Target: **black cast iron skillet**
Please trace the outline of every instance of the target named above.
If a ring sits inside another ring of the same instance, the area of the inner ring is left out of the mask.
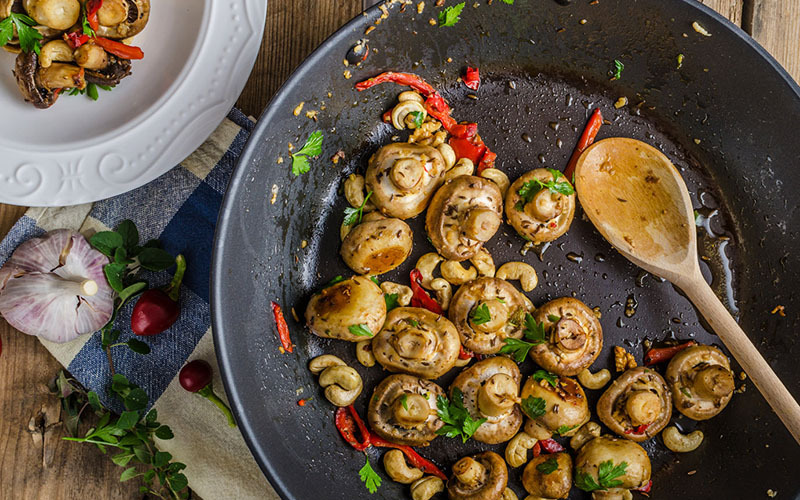
[[[455,118],[479,122],[482,137],[499,155],[498,165],[512,178],[541,165],[563,169],[591,108],[600,106],[609,122],[598,137],[631,136],[658,146],[682,171],[699,212],[710,220],[698,229],[705,273],[794,396],[800,398],[800,371],[797,367],[800,271],[795,256],[800,249],[796,167],[800,158],[800,89],[769,55],[740,30],[694,0],[604,0],[593,6],[586,0],[563,6],[553,1],[517,0],[512,7],[501,2],[465,9],[456,27],[430,27],[431,6],[421,15],[391,7],[391,15],[369,34],[370,56],[349,81],[343,77],[345,52],[382,13],[375,8],[351,21],[314,52],[280,90],[262,116],[229,186],[218,227],[212,286],[213,323],[218,356],[237,419],[254,456],[281,496],[288,499],[349,499],[370,497],[357,476],[365,458],[342,442],[333,424],[333,411],[306,367],[309,359],[324,352],[342,356],[363,375],[366,388],[356,405],[362,415],[373,385],[386,374],[357,364],[352,343],[317,339],[290,317],[293,306],[301,317],[310,294],[334,276],[351,274],[338,257],[338,233],[345,201],[339,193],[342,180],[351,172],[363,170],[369,156],[396,133],[379,119],[403,88],[389,84],[358,94],[352,84],[385,70],[414,71],[436,85],[455,108]],[[641,273],[609,247],[579,211],[569,233],[544,252],[540,260],[533,251],[521,256],[522,240],[506,225],[488,245],[497,263],[521,259],[534,264],[541,282],[529,296],[535,304],[570,293],[601,310],[606,347],[593,368],[610,367],[612,345],[626,345],[641,362],[641,341],[673,337],[717,344],[687,300],[667,283]],[[652,498],[762,498],[771,487],[783,498],[800,497],[800,449],[748,380],[737,382],[744,389],[718,417],[700,424],[681,418],[675,419],[686,430],[701,428],[707,437],[698,451],[678,456],[666,450],[658,438],[645,444],[654,465]],[[317,128],[325,133],[323,154],[313,162],[311,172],[295,179],[291,174],[287,143],[299,145]],[[488,446],[440,438],[421,452],[448,470],[455,459]],[[269,300],[283,304],[296,347],[294,355],[279,353]],[[405,282],[416,257],[431,250],[419,220],[413,222],[415,250],[404,266],[383,278]],[[389,481],[373,448],[369,457],[385,481],[374,498],[409,498],[408,487]],[[484,81],[474,101],[457,78],[465,66],[479,66]],[[292,109],[300,102],[319,111],[318,122],[293,116]],[[615,58],[626,64],[621,80],[609,81],[608,73]],[[695,20],[713,34],[707,38],[691,29]],[[518,469],[512,472],[512,486],[522,498]],[[618,110],[612,106],[619,96],[627,96],[630,104]],[[328,158],[341,149],[346,158],[335,166]],[[638,304],[635,315],[625,316],[625,302]],[[786,317],[769,314],[777,304],[785,305]],[[521,368],[526,376],[535,368],[528,360]],[[683,67],[676,69],[678,53],[684,55]],[[589,497],[574,488],[571,498]],[[312,399],[303,408],[296,404],[300,398]],[[438,382],[446,387],[453,372]],[[279,191],[271,204],[273,185]]]

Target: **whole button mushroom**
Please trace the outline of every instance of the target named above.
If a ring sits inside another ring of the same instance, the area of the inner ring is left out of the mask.
[[[508,441],[516,434],[522,423],[522,413],[519,407],[519,391],[521,376],[518,366],[508,358],[500,356],[485,359],[463,370],[452,383],[450,389],[451,395],[456,387],[461,391],[464,407],[474,420],[487,419],[472,435],[475,440],[489,444],[495,444]]]
[[[370,279],[362,276],[357,276],[327,287],[311,297],[305,312],[306,324],[314,335],[326,338],[333,338],[355,342],[359,342],[372,337],[382,326],[386,317],[386,305],[382,289]]]
[[[403,372],[427,379],[435,379],[445,374],[455,365],[460,349],[460,342],[455,328],[449,320],[426,309],[413,307],[399,307],[390,311],[380,332],[374,337],[372,347],[375,358],[385,369],[394,372]]]
[[[424,211],[431,197],[444,180],[445,162],[440,152],[432,147],[418,144],[394,143],[382,147],[370,158],[365,177],[366,188],[373,193],[371,200],[384,215],[401,219],[412,218]]]
[[[537,370],[524,384],[521,396],[523,403],[523,408],[527,408],[526,401],[537,402],[540,409],[540,415],[527,415],[529,418],[525,425],[525,432],[535,438],[541,440],[550,438],[555,434],[568,437],[576,433],[581,426],[589,420],[590,413],[584,391],[576,381],[567,377],[556,377]]]
[[[445,424],[437,416],[436,404],[438,396],[444,396],[444,391],[435,383],[409,375],[398,374],[388,376],[376,387],[370,400],[367,416],[371,429],[380,436],[392,442],[413,446],[428,446],[433,439],[437,437],[436,431]]]
[[[626,371],[610,385],[598,401],[597,406],[598,416],[602,422],[618,435],[637,442],[646,440],[658,434],[669,422],[672,412],[672,403],[671,394],[663,378],[657,372],[645,367],[638,367]]]
[[[541,168],[526,172],[509,187],[505,199],[505,212],[509,223],[524,239],[537,243],[553,241],[567,232],[574,216],[575,208],[575,191],[567,179],[557,170]]]
[[[81,12],[81,3],[77,0],[24,0],[23,5],[25,10],[39,25],[43,25],[58,30],[66,30],[78,22]]]
[[[649,483],[651,475],[651,463],[646,451],[638,444],[628,440],[615,438],[608,436],[601,436],[593,439],[580,448],[575,461],[575,485],[585,491],[592,491],[593,499],[598,500],[617,500],[630,499],[631,495],[628,490],[635,490],[645,487]]]
[[[150,9],[150,0],[104,0],[98,12],[99,26],[97,32],[98,36],[115,39],[122,39],[135,36],[143,30],[149,21]]]
[[[434,195],[426,215],[426,230],[431,242],[440,254],[449,260],[460,261],[470,259],[480,251],[484,243],[492,238],[502,223],[502,194],[496,184],[488,179],[472,176],[459,176],[445,183]]]
[[[495,354],[505,345],[504,340],[508,338],[520,339],[523,335],[525,315],[529,308],[524,296],[511,284],[499,278],[481,277],[463,284],[456,292],[451,300],[448,316],[457,328],[462,344],[471,351],[480,354]]]
[[[730,400],[735,388],[733,374],[730,369],[729,359],[715,346],[699,345],[685,349],[673,357],[666,370],[666,380],[671,390],[671,394],[676,408],[684,415],[694,420],[706,420],[715,416],[724,409]]]
[[[552,454],[545,454],[532,458],[523,471],[522,480],[523,487],[533,497],[547,499],[564,499],[568,497],[572,484],[572,460],[568,453],[561,452]]]
[[[574,376],[591,365],[601,352],[603,344],[602,328],[594,312],[579,300],[569,297],[564,297],[548,302],[535,311],[534,318],[537,323],[542,325],[546,333],[546,342],[533,346],[529,354],[536,363],[546,370],[559,375]]]
[[[508,479],[508,470],[501,456],[491,451],[487,451],[471,456],[462,458],[452,466],[453,475],[447,483],[448,499],[453,500],[500,500],[507,485]]]
[[[357,273],[376,275],[385,273],[401,265],[411,252],[413,240],[413,234],[408,224],[399,219],[392,218],[363,222],[347,234],[342,243],[340,253],[347,266]]]

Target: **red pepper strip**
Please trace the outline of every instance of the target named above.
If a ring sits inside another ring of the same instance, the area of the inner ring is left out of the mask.
[[[532,449],[533,455],[534,458],[539,456],[541,453],[541,446],[539,441],[537,441],[533,447]]]
[[[347,408],[341,407],[335,411],[335,425],[346,442],[359,451],[363,451],[370,446],[370,441],[369,434],[362,434],[363,442],[359,442],[355,436],[355,429],[356,425],[355,420],[351,415]]]
[[[653,480],[649,480],[647,484],[644,486],[635,490],[643,493],[649,493],[651,490],[653,484]]]
[[[466,87],[472,90],[477,91],[479,87],[480,83],[479,69],[475,68],[467,67],[465,75],[462,80]]]
[[[366,90],[376,85],[389,82],[411,87],[427,97],[437,93],[433,87],[418,76],[410,73],[396,72],[385,72],[377,76],[358,83],[355,86],[356,90],[361,91]]]
[[[76,49],[89,41],[90,37],[88,35],[75,32],[70,32],[63,35],[64,40],[69,44],[71,48]]]
[[[459,124],[455,125],[448,130],[451,134],[455,137],[472,141],[477,135],[477,123],[466,123],[464,124]]]
[[[571,182],[578,159],[585,149],[589,147],[593,142],[599,130],[603,123],[603,118],[599,108],[595,108],[575,148],[567,166],[564,172],[564,176]]]
[[[460,347],[459,355],[458,358],[463,360],[472,358],[476,356],[476,354],[470,351],[465,349],[462,344]]]
[[[442,308],[423,288],[421,284],[422,276],[421,272],[415,268],[410,273],[411,288],[413,293],[411,303],[412,307],[421,307],[437,314],[442,314]]]
[[[484,170],[488,168],[494,168],[495,161],[497,157],[496,153],[492,152],[487,148],[477,167],[477,170],[479,174]]]
[[[382,121],[386,123],[392,123],[392,119],[391,117],[393,109],[391,109],[387,111],[382,115]]]
[[[428,114],[438,120],[442,123],[444,128],[449,131],[457,125],[456,119],[451,118],[449,108],[446,112],[439,109],[432,103],[432,99],[428,99],[425,103],[425,107]]]
[[[435,475],[445,481],[449,478],[434,464],[421,456],[409,446],[393,443],[371,433],[370,439],[370,443],[377,447],[386,447],[398,449],[404,454],[411,465],[421,470],[425,473]]]
[[[280,306],[275,302],[271,300],[271,306],[274,318],[277,326],[279,339],[286,352],[293,353],[293,347],[291,342],[289,329]]]
[[[87,20],[92,30],[97,31],[99,27],[98,11],[102,6],[104,0],[88,0],[85,6],[86,10],[86,14]]]
[[[127,59],[134,60],[143,59],[144,55],[143,51],[138,47],[126,45],[120,42],[101,37],[96,37],[94,42],[105,50],[105,51],[123,59]]]
[[[644,356],[644,363],[646,367],[672,359],[677,353],[691,346],[696,345],[696,341],[690,340],[690,341],[671,347],[657,348],[653,348],[647,351]]]
[[[624,433],[627,434],[634,434],[639,435],[645,433],[650,424],[643,424],[634,428],[625,430]]]
[[[470,140],[453,136],[448,140],[449,144],[453,149],[457,158],[466,158],[472,161],[475,166],[479,164],[486,151],[485,145],[481,144],[475,144]]]
[[[540,444],[542,449],[548,453],[558,453],[564,451],[564,449],[559,443],[552,439],[548,439],[544,440],[541,440],[536,443]]]

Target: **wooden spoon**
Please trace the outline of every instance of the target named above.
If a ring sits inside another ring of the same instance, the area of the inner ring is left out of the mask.
[[[746,372],[796,440],[800,443],[800,407],[704,279],[699,269],[693,209],[687,188],[679,172],[665,155],[655,148],[638,140],[626,138],[610,138],[598,142],[587,148],[578,161],[575,172],[575,182],[580,202],[589,218],[603,236],[625,257],[647,271],[670,281],[684,291]]]

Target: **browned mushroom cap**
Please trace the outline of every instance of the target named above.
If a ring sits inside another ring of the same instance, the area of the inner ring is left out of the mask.
[[[94,83],[100,85],[115,86],[119,84],[123,79],[131,74],[131,61],[126,59],[121,59],[111,54],[107,53],[108,63],[103,69],[86,69],[85,74],[86,83]]]
[[[599,485],[598,473],[601,464],[611,461],[613,467],[621,467],[625,462],[624,473],[608,480],[622,482],[619,486],[602,491],[595,492],[594,499],[621,500],[626,497],[624,494],[625,490],[638,489],[647,485],[651,476],[651,463],[645,450],[638,444],[628,440],[605,436],[601,436],[593,439],[580,448],[575,461],[575,468],[576,482],[582,475],[588,475]]]
[[[444,180],[445,162],[440,152],[432,147],[418,144],[394,143],[381,147],[370,159],[365,176],[366,188],[373,193],[370,199],[384,215],[401,219],[412,218],[424,211],[431,197]]]
[[[561,175],[556,179],[549,169],[540,168],[525,173],[512,184],[506,193],[505,204],[505,211],[509,224],[513,226],[519,235],[526,239],[535,243],[548,242],[556,239],[567,232],[574,216],[575,208],[575,194],[569,181]],[[563,194],[550,189],[541,187],[537,180],[544,183],[553,182],[567,186],[573,194]]]
[[[54,104],[58,98],[58,94],[52,89],[46,87],[40,79],[38,57],[35,52],[21,52],[16,59],[15,67],[13,72],[15,76],[19,88],[26,101],[31,103],[37,108],[44,109],[48,108]],[[80,69],[75,66],[76,72]]]
[[[356,342],[370,339],[368,332],[374,335],[382,326],[386,317],[386,305],[381,288],[367,277],[357,276],[327,287],[311,297],[305,313],[306,322],[312,333],[321,337],[332,338]]]
[[[645,367],[638,367],[626,371],[610,385],[598,401],[597,406],[598,416],[602,422],[618,435],[637,442],[647,440],[660,432],[668,424],[672,411],[672,401],[670,392],[663,378],[655,371]]]
[[[482,177],[468,176],[459,176],[445,183],[434,195],[426,215],[426,230],[431,242],[440,254],[449,260],[462,261],[473,257],[496,232],[502,223],[502,193],[495,183]]]
[[[572,484],[572,460],[568,453],[560,453],[539,455],[531,460],[524,469],[522,479],[523,486],[528,493],[534,497],[550,499],[560,499],[568,497]]]
[[[378,363],[389,371],[409,373],[427,379],[435,379],[448,372],[456,362],[460,348],[460,344],[455,327],[448,319],[422,308],[410,307],[398,307],[389,312],[382,330],[374,338],[372,345],[373,353]]]
[[[530,398],[534,400],[538,398],[544,401],[544,413],[533,419],[529,418],[525,425],[525,432],[537,439],[547,439],[556,434],[563,436],[572,436],[591,417],[584,391],[576,381],[567,377],[555,377],[555,385],[548,381],[548,377],[540,377],[540,372],[536,372],[526,381],[522,390],[521,398],[523,402]]]
[[[463,345],[473,352],[480,354],[495,354],[503,347],[505,338],[519,338],[523,337],[524,318],[529,306],[525,298],[513,285],[499,278],[481,277],[463,284],[456,292],[451,300],[448,315],[457,328]]]
[[[375,389],[369,403],[368,420],[373,431],[382,437],[393,442],[413,446],[428,446],[437,435],[436,431],[445,424],[437,416],[436,398],[445,394],[442,388],[435,383],[409,375],[399,374],[387,376]]]
[[[537,324],[542,324],[547,335],[547,342],[532,347],[530,355],[541,367],[555,374],[573,376],[590,366],[602,350],[603,338],[601,325],[594,312],[579,300],[567,296],[548,302],[535,311],[534,318]]]
[[[502,457],[492,451],[487,451],[468,457],[464,457],[453,465],[453,475],[447,483],[448,499],[453,500],[500,500],[507,485],[508,479],[507,467]]]
[[[150,0],[105,0],[98,13],[98,18],[100,25],[97,34],[102,37],[118,39],[128,38],[136,35],[144,29],[149,19],[150,11]]]
[[[347,234],[342,243],[340,254],[347,265],[356,273],[378,275],[389,271],[401,265],[411,252],[413,240],[413,234],[408,224],[399,219],[392,218],[363,222]]]
[[[666,371],[666,381],[671,389],[671,393],[676,409],[687,417],[696,420],[706,420],[716,415],[723,410],[730,400],[734,389],[734,381],[728,358],[717,347],[697,345],[686,349],[678,353],[670,362]]]
[[[457,387],[462,393],[464,407],[474,420],[487,419],[472,435],[475,440],[490,444],[502,443],[512,438],[518,431],[522,423],[522,413],[518,405],[521,376],[518,366],[508,358],[500,356],[485,359],[465,369],[455,378],[450,387],[451,398]]]

